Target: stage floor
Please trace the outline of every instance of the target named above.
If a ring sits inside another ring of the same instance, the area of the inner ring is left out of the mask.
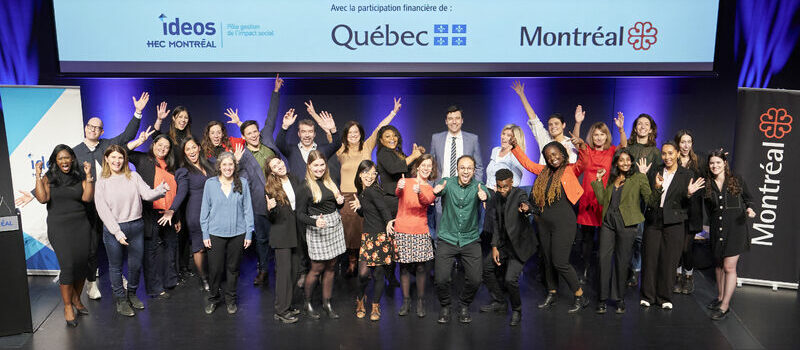
[[[477,308],[490,299],[484,286],[471,308],[473,320],[469,325],[459,324],[456,319],[446,326],[435,323],[439,308],[429,279],[426,297],[428,315],[420,320],[414,313],[403,318],[396,315],[402,299],[399,288],[388,288],[382,303],[382,320],[375,322],[354,317],[355,279],[337,278],[333,304],[342,317],[338,320],[321,319],[316,321],[303,317],[297,324],[285,325],[272,320],[274,280],[266,288],[255,288],[251,283],[255,273],[253,257],[246,256],[239,285],[240,301],[238,314],[228,316],[223,307],[210,316],[203,312],[204,296],[194,280],[171,291],[172,298],[168,300],[145,299],[142,287],[139,292],[147,308],[130,319],[115,314],[107,274],[100,277],[103,299],[94,301],[83,298],[92,315],[79,318],[80,324],[76,329],[66,327],[57,287],[50,277],[29,277],[36,333],[0,338],[0,346],[27,349],[89,349],[114,348],[145,349],[220,349],[253,347],[275,349],[355,349],[372,348],[395,349],[488,349],[494,348],[619,349],[667,348],[700,349],[800,349],[800,302],[796,291],[780,290],[776,292],[767,288],[747,286],[737,289],[733,303],[733,312],[726,320],[715,322],[709,319],[705,305],[713,295],[709,278],[696,276],[697,291],[692,295],[675,295],[675,310],[666,311],[653,307],[645,309],[638,306],[639,292],[629,288],[626,300],[629,310],[623,315],[615,315],[613,305],[605,315],[595,315],[594,288],[586,288],[592,304],[577,315],[566,314],[572,299],[565,290],[561,292],[557,306],[547,311],[537,310],[536,305],[543,297],[543,289],[534,277],[536,265],[529,263],[522,278],[523,320],[519,327],[508,327],[509,314],[479,313]]]

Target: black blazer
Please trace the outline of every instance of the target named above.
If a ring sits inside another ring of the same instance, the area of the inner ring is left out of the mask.
[[[284,248],[293,248],[298,246],[298,237],[299,233],[298,228],[301,227],[297,220],[295,213],[290,204],[281,204],[279,201],[274,209],[268,211],[268,218],[271,223],[269,244],[273,249]],[[289,174],[288,177],[294,191],[297,195],[301,185],[297,178]]]
[[[494,195],[492,205],[494,205],[496,212],[494,222],[494,226],[491,245],[495,247],[499,244],[500,236],[500,223],[501,211],[503,214],[505,227],[513,250],[517,257],[523,262],[527,260],[536,252],[536,248],[533,227],[525,214],[519,212],[519,207],[520,203],[527,202],[528,197],[524,190],[515,187],[511,189],[505,201],[505,205],[501,207],[500,203],[500,194]]]
[[[663,208],[663,224],[671,224],[682,223],[689,217],[687,212],[690,205],[690,200],[687,196],[688,190],[688,185],[694,174],[688,169],[678,166],[674,177],[667,190]],[[656,222],[657,216],[657,210],[660,206],[660,202],[663,189],[655,189],[655,172],[650,179],[652,194],[645,213],[646,224],[652,224]],[[663,173],[663,167],[656,172]]]

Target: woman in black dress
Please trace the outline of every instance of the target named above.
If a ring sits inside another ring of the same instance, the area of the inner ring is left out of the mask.
[[[39,203],[47,203],[48,217],[47,215],[48,238],[55,252],[61,270],[59,277],[60,291],[64,305],[64,314],[67,325],[77,327],[77,321],[73,306],[79,315],[88,315],[88,311],[80,301],[80,297],[86,277],[89,273],[88,264],[90,240],[90,227],[84,203],[91,202],[94,196],[94,187],[90,164],[84,161],[82,173],[79,169],[74,151],[68,146],[59,143],[54,149],[48,161],[48,172],[42,177],[42,162],[36,162],[35,167],[36,180],[34,194]]]
[[[392,125],[387,125],[380,128],[378,132],[379,139],[376,156],[377,160],[377,171],[381,181],[381,185],[386,202],[391,212],[392,217],[396,216],[398,205],[398,198],[395,193],[396,186],[401,177],[409,172],[409,165],[426,152],[423,147],[413,144],[413,149],[411,154],[407,156],[403,153],[402,146],[402,137],[398,130]]]
[[[704,202],[709,217],[712,252],[716,262],[716,276],[718,295],[707,307],[713,310],[711,318],[717,320],[725,318],[729,311],[730,301],[737,284],[737,273],[736,268],[740,254],[749,250],[750,244],[750,238],[748,233],[746,219],[755,217],[750,195],[747,187],[742,178],[732,175],[727,159],[727,154],[721,149],[711,153],[708,157],[708,174]]]
[[[382,191],[377,181],[377,174],[374,163],[369,160],[362,160],[358,167],[356,177],[354,181],[357,192],[357,199],[351,202],[352,209],[364,218],[363,232],[361,236],[361,246],[359,254],[358,270],[359,294],[357,300],[356,315],[359,319],[365,317],[366,288],[371,274],[374,280],[370,320],[375,321],[380,320],[380,301],[385,285],[385,277],[393,271],[387,271],[394,260],[394,245],[391,237],[387,232],[387,224],[392,218],[388,208],[382,196]]]

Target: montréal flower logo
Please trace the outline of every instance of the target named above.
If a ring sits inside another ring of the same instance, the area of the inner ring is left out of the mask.
[[[647,21],[648,22],[636,22],[628,31],[628,43],[632,45],[635,50],[649,50],[657,41],[658,30],[653,26],[651,22]]]
[[[792,129],[791,122],[792,124],[793,119],[784,108],[769,108],[766,113],[761,114],[760,119],[759,130],[762,131],[767,138],[773,138],[780,139],[790,133]]]

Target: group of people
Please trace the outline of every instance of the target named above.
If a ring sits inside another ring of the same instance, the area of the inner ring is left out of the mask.
[[[132,316],[146,305],[136,296],[142,270],[147,295],[164,300],[179,282],[182,262],[194,261],[195,274],[207,295],[204,311],[211,315],[224,301],[228,314],[237,313],[237,286],[242,253],[252,245],[259,259],[254,285],[267,285],[269,261],[274,257],[275,283],[274,319],[286,323],[298,322],[301,312],[311,319],[340,318],[332,303],[337,262],[358,279],[354,316],[377,321],[382,317],[380,303],[387,281],[393,281],[398,264],[403,301],[397,314],[425,317],[424,288],[432,267],[439,305],[438,323],[450,323],[453,312],[460,323],[471,323],[470,307],[481,284],[485,284],[493,300],[479,309],[484,312],[511,310],[510,325],[519,325],[523,313],[518,280],[527,261],[537,255],[546,293],[538,309],[551,308],[557,301],[560,277],[574,296],[567,312],[578,313],[590,303],[584,292],[594,243],[597,235],[597,313],[605,313],[610,302],[623,314],[628,284],[635,284],[641,268],[641,306],[673,309],[672,293],[691,289],[691,245],[707,214],[719,294],[708,306],[714,320],[726,317],[735,285],[737,257],[749,247],[745,220],[755,215],[745,182],[730,172],[727,151],[715,150],[706,157],[694,153],[692,132],[684,130],[658,148],[656,122],[647,114],[638,115],[628,138],[621,112],[614,119],[621,143],[613,146],[611,131],[603,121],[592,124],[584,142],[579,133],[586,114],[578,105],[573,128],[567,137],[565,117],[556,113],[540,121],[519,82],[512,84],[528,116],[528,123],[541,153],[538,163],[528,159],[523,129],[513,123],[505,126],[485,168],[477,135],[462,131],[463,112],[454,105],[445,112],[446,131],[433,134],[429,151],[415,143],[409,154],[404,153],[401,132],[391,124],[401,108],[400,98],[372,133],[367,134],[360,122],[348,121],[340,133],[330,112],[317,112],[311,100],[305,103],[310,118],[297,121],[298,144],[288,143],[288,132],[298,119],[293,107],[278,119],[278,105],[283,79],[276,77],[268,113],[261,129],[255,120],[242,121],[234,108],[224,114],[240,128],[242,138],[229,137],[222,121],[207,123],[201,139],[193,137],[188,109],[178,106],[169,111],[165,102],[158,105],[156,123],[136,136],[149,93],[133,99],[135,113],[124,132],[112,139],[103,139],[103,123],[98,117],[87,120],[84,142],[74,147],[56,145],[47,164],[37,163],[35,189],[17,200],[19,206],[35,198],[48,206],[48,236],[62,269],[59,278],[67,325],[77,326],[77,316],[89,314],[80,297],[87,280],[92,298],[100,296],[96,288],[96,251],[101,237],[108,257],[111,286],[119,315]],[[451,294],[454,271],[463,270],[464,284],[454,312]],[[568,260],[577,235],[585,267],[580,275]],[[529,191],[519,186],[525,170],[538,175]],[[312,299],[317,282],[321,283],[322,313]],[[296,287],[304,289],[301,307],[292,307]],[[317,125],[324,131],[327,143],[315,143]],[[154,135],[148,152],[134,151]],[[160,133],[162,122],[172,116],[168,133]],[[122,272],[124,251],[127,255],[127,281]],[[411,277],[416,283],[416,299],[412,304]],[[373,289],[367,304],[369,281]],[[339,169],[328,165],[335,158]]]

